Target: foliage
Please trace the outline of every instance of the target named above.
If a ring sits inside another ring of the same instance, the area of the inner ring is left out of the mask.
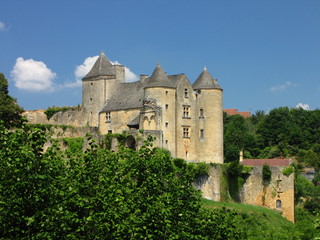
[[[67,111],[71,109],[75,109],[79,107],[56,107],[52,106],[54,107],[50,107],[44,112],[46,115],[48,120],[50,120],[53,116],[54,114],[58,112],[62,112]]]
[[[270,182],[272,174],[271,170],[269,166],[270,165],[263,165],[262,172],[262,176],[264,184]]]
[[[301,234],[296,228],[295,230],[295,225],[275,211],[265,208],[251,205],[247,204],[243,204],[231,202],[216,202],[208,200],[203,200],[204,207],[209,208],[219,208],[232,210],[236,210],[241,218],[240,223],[242,229],[246,235],[246,239],[256,240],[259,239],[267,240],[280,239],[298,239]]]
[[[240,226],[238,214],[234,211],[224,210],[209,210],[201,207],[200,192],[194,189],[192,185],[196,171],[189,170],[188,164],[173,160],[166,150],[158,148],[152,148],[152,143],[148,141],[137,151],[121,147],[118,154],[101,149],[95,142],[88,138],[90,147],[83,153],[76,140],[72,154],[64,154],[55,143],[44,153],[43,146],[47,139],[44,130],[27,126],[15,131],[9,131],[0,124],[0,239],[244,239],[245,235]],[[70,139],[64,140],[72,145]]]
[[[239,153],[241,150],[248,149],[248,150],[254,148],[255,146],[254,136],[249,133],[249,129],[248,124],[243,116],[237,115],[228,116],[224,115],[224,138],[225,158],[225,162],[235,161],[239,159]]]
[[[319,229],[317,229],[316,222],[316,218],[308,213],[306,210],[300,207],[296,207],[295,212],[295,226],[296,230],[300,233],[298,237],[303,240],[318,239],[315,237],[319,237]]]
[[[300,174],[297,174],[294,184],[295,190],[295,201],[298,202],[302,200],[301,198],[304,198],[309,197],[312,195],[313,187],[314,187],[313,185],[307,178]]]
[[[0,122],[2,119],[4,125],[8,128],[12,127],[21,126],[23,119],[21,115],[22,111],[23,113],[23,108],[20,107],[17,103],[16,99],[12,98],[8,93],[8,82],[4,75],[5,74],[0,73]]]
[[[285,168],[282,170],[282,173],[286,176],[290,176],[293,172],[294,174],[295,170],[293,166],[289,166]]]

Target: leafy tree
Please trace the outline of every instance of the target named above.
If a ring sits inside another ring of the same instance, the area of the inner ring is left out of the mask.
[[[22,114],[23,110],[17,103],[17,101],[8,94],[8,82],[4,75],[5,74],[0,73],[0,120],[4,121],[4,124],[7,128],[21,125],[22,121],[21,112]]]
[[[225,162],[235,161],[239,159],[239,152],[245,149],[249,153],[255,146],[255,140],[253,135],[249,131],[248,125],[245,119],[240,115],[234,115],[225,117],[224,128],[224,136]]]
[[[210,210],[201,208],[200,193],[192,185],[195,176],[203,167],[194,171],[194,166],[190,167],[185,163],[173,160],[166,150],[153,148],[150,141],[137,151],[120,147],[119,153],[115,153],[102,149],[91,140],[89,149],[84,152],[78,147],[71,150],[73,154],[61,152],[55,144],[44,153],[43,146],[47,139],[44,133],[41,129],[24,127],[15,131],[10,131],[0,125],[0,239],[244,239],[245,235],[239,224],[240,218],[236,212],[225,210]]]

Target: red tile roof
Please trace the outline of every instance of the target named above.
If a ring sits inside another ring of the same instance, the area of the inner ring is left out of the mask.
[[[228,116],[229,115],[237,115],[237,114],[242,116],[246,118],[247,118],[251,116],[251,112],[238,112],[238,109],[224,109],[224,112],[226,112]]]
[[[243,159],[243,161],[239,162],[243,165],[250,166],[261,166],[265,165],[274,166],[289,166],[291,161],[290,159],[284,159],[276,158],[274,159]]]

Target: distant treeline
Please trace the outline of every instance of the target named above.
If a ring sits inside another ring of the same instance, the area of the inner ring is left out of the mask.
[[[320,110],[306,110],[299,108],[280,107],[272,110],[268,113],[261,111],[256,111],[250,118],[245,118],[239,115],[228,116],[226,113],[224,116],[224,137],[225,161],[230,162],[239,159],[239,151],[244,150],[244,158],[264,158],[287,157],[295,157],[300,163],[304,163],[305,165],[314,167],[318,169],[320,166]]]

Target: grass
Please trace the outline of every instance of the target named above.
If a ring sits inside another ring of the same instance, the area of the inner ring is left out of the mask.
[[[206,208],[222,208],[233,209],[237,210],[242,219],[241,225],[247,234],[247,239],[262,239],[266,240],[270,239],[295,239],[296,231],[294,228],[294,224],[289,221],[278,213],[272,210],[265,208],[251,205],[247,204],[243,204],[231,202],[217,202],[204,199],[202,201],[202,206]]]

